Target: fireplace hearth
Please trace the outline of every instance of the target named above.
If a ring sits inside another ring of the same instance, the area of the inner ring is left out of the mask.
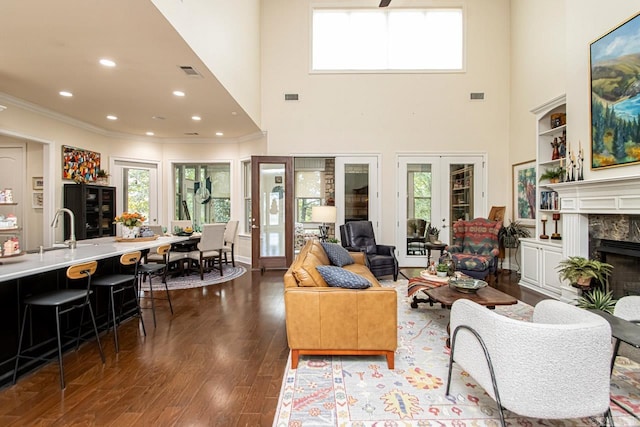
[[[602,261],[613,265],[614,267],[612,274],[609,280],[609,290],[613,292],[613,297],[617,299],[623,296],[630,295],[640,295],[640,243],[635,242],[601,239],[596,251]]]

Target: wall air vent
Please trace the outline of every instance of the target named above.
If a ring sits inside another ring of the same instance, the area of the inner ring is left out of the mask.
[[[299,95],[297,94],[285,94],[285,101],[298,101],[299,99]]]
[[[194,67],[190,66],[179,66],[179,67],[186,75],[190,77],[201,78],[203,77]]]
[[[470,100],[484,100],[485,95],[483,92],[480,92],[476,93],[470,93]]]

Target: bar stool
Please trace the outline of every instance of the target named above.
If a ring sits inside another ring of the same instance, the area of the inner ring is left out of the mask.
[[[76,345],[76,350],[78,349],[84,315],[84,309],[88,306],[102,362],[105,363],[105,358],[100,341],[96,323],[90,300],[91,288],[91,276],[95,273],[97,266],[97,260],[69,266],[65,274],[69,280],[86,279],[87,283],[86,287],[82,289],[61,289],[33,296],[24,300],[25,307],[19,340],[13,379],[13,384],[16,383],[20,357],[35,360],[49,360],[44,357],[35,357],[22,355],[22,344],[27,316],[33,306],[48,307],[55,307],[58,355],[61,389],[65,388],[60,321],[60,316],[78,308],[82,308]]]
[[[139,303],[137,287],[138,272],[139,262],[141,258],[141,251],[135,251],[121,255],[120,260],[121,268],[127,268],[134,271],[126,274],[121,273],[117,274],[110,274],[95,278],[92,284],[95,288],[100,287],[109,288],[109,297],[107,315],[107,327],[110,328],[109,321],[110,316],[114,329],[114,337],[116,354],[119,352],[117,325],[122,314],[122,294],[120,304],[120,315],[116,320],[115,305],[115,294],[121,294],[128,289],[132,289],[136,305],[136,310],[142,326],[144,335],[146,336],[146,331]]]
[[[168,300],[169,306],[172,314],[173,314],[173,310],[166,279],[169,263],[171,259],[171,252],[170,254],[171,244],[160,245],[156,250],[156,254],[149,254],[147,257],[147,263],[140,265],[140,272],[143,279],[148,277],[149,281],[150,297],[152,305],[152,309],[154,324],[156,328],[155,300],[158,299]],[[154,297],[153,293],[152,276],[160,274],[162,271],[162,283],[164,284],[166,293],[166,298],[162,298]],[[183,259],[184,256],[181,253],[180,257],[175,259]]]

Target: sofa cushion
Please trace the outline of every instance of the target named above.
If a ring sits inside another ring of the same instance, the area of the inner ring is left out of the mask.
[[[371,283],[363,277],[337,266],[316,266],[318,271],[329,286],[353,289],[363,289],[371,287]]]
[[[375,276],[367,266],[357,263],[344,266],[343,269],[355,274],[359,275],[367,280],[371,283],[373,287],[379,287],[381,286],[379,282]]]
[[[331,264],[323,248],[317,240],[310,240],[305,245],[294,262],[290,269],[299,286],[306,287],[327,287],[328,285],[315,267]]]
[[[332,265],[341,267],[355,263],[353,259],[347,250],[340,245],[335,243],[321,242],[321,244],[325,251]]]

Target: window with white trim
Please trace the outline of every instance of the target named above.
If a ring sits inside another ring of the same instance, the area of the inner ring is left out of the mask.
[[[426,71],[462,71],[464,66],[464,24],[462,8],[388,9],[319,9],[313,9],[312,52],[312,71],[399,71],[403,70]]]

